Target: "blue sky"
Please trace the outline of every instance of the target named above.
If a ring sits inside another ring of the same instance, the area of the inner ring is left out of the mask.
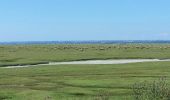
[[[170,40],[170,0],[0,0],[0,41],[43,41],[66,40]]]

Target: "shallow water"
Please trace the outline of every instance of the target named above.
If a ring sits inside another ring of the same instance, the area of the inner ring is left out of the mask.
[[[17,68],[26,67],[30,67],[44,65],[64,65],[79,64],[124,64],[131,63],[146,62],[151,62],[166,61],[170,61],[170,59],[166,59],[162,60],[158,59],[111,59],[109,60],[91,60],[81,61],[77,61],[63,62],[49,62],[48,64],[44,64],[30,65],[17,66],[13,66],[1,67],[4,68]]]

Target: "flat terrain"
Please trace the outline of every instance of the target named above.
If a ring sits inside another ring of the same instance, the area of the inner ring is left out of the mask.
[[[170,62],[157,62],[151,63],[148,62],[146,63],[124,64],[120,65],[66,65],[48,66],[32,67],[24,68],[8,69],[0,68],[0,98],[5,98],[8,100],[89,100],[96,100],[95,98],[109,97],[112,100],[133,100],[131,96],[132,92],[131,88],[132,84],[137,82],[150,81],[157,79],[162,76],[166,76],[168,81],[170,76]],[[99,100],[105,100],[103,99],[96,99]]]
[[[17,65],[31,64],[42,63],[46,63],[50,61],[56,62],[63,61],[83,60],[87,60],[94,59],[94,60],[99,59],[144,59],[150,58],[163,59],[170,58],[170,44],[125,44],[119,45],[121,44],[104,45],[100,45],[94,44],[96,45],[1,45],[0,48],[0,66]]]
[[[0,100],[63,100],[126,100],[133,100],[131,87],[135,82],[152,81],[158,79],[162,76],[165,76],[170,83],[170,62],[141,62],[141,63],[109,65],[70,65],[60,65],[42,66],[22,68],[14,68],[10,69],[0,68]],[[16,65],[28,64],[43,63],[51,61],[70,61],[75,60],[98,59],[123,59],[156,58],[161,59],[170,58],[170,46],[167,44],[162,45],[160,44],[136,44],[120,45],[115,45],[26,45],[19,45],[15,46],[5,45],[0,46],[0,66],[2,67],[8,65]]]

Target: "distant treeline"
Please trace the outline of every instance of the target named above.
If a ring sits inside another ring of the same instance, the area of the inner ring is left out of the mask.
[[[119,44],[134,43],[170,43],[170,40],[90,40],[88,41],[31,41],[17,42],[0,42],[1,45],[5,45],[9,44],[9,45],[13,44],[11,45],[20,44]]]

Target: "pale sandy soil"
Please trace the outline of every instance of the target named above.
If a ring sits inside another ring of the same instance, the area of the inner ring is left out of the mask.
[[[4,68],[17,68],[26,67],[30,67],[44,65],[64,65],[79,64],[124,64],[131,63],[146,62],[151,62],[166,61],[170,61],[170,59],[158,60],[160,59],[112,59],[108,60],[91,60],[81,61],[77,61],[63,62],[50,62],[47,64],[43,64],[31,65],[17,66],[13,66],[1,67]]]

